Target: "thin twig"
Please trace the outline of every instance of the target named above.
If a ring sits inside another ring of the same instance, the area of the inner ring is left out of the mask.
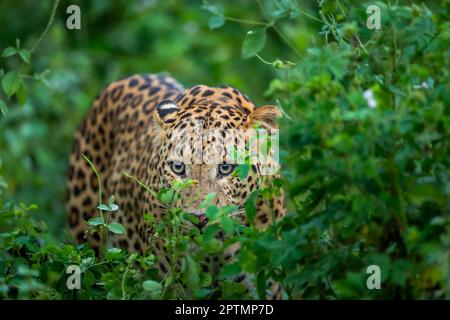
[[[298,8],[298,12],[304,15],[305,16],[310,18],[316,21],[324,23],[323,22],[321,19],[314,16],[299,9]]]
[[[51,15],[46,27],[43,32],[40,36],[36,41],[32,47],[30,51],[32,54],[43,40],[47,34],[51,27],[51,26],[53,23],[57,8],[59,4],[60,0],[55,0],[52,10]]]
[[[273,65],[273,62],[270,62],[264,59],[257,53],[255,55],[259,60],[265,64],[269,65]]]
[[[297,49],[294,46],[283,34],[276,25],[272,25],[272,28],[277,32],[280,37],[295,53],[297,55],[300,57],[301,57],[301,55]]]
[[[126,277],[129,270],[129,264],[128,264],[124,273],[122,277],[121,285],[122,293],[122,298],[120,299],[124,300],[126,299],[125,282]]]
[[[267,22],[251,20],[242,19],[226,16],[222,16],[225,20],[242,23],[244,24],[255,25],[268,26],[268,24]]]

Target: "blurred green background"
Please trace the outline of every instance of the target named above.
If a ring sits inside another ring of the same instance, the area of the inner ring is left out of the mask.
[[[5,202],[37,204],[35,214],[49,225],[53,238],[63,240],[65,209],[65,176],[74,132],[94,99],[108,83],[134,73],[168,72],[187,87],[198,84],[235,86],[250,96],[258,104],[280,104],[288,115],[281,122],[281,160],[289,214],[264,232],[252,231],[239,239],[241,248],[235,270],[254,274],[261,283],[270,278],[282,282],[288,299],[384,298],[450,299],[450,1],[361,1],[339,0],[300,1],[290,0],[228,1],[122,0],[117,1],[61,1],[49,32],[26,64],[18,56],[0,57],[0,72],[3,88],[0,100],[6,102],[8,114],[0,117],[0,212],[13,225],[22,213],[7,206]],[[20,47],[30,49],[44,30],[52,11],[53,1],[23,1],[3,0],[0,4],[0,53],[20,40]],[[260,21],[273,21],[266,29],[267,39],[252,44],[266,61],[254,57],[242,59],[242,48],[249,30],[261,30]],[[36,250],[27,228],[0,234],[7,249]],[[18,70],[25,85],[16,96],[6,99],[3,71]],[[383,290],[368,290],[366,286],[366,267],[372,264],[381,266]],[[82,30],[66,30],[66,7],[75,3],[81,7]],[[368,30],[366,7],[373,2],[381,8],[382,26],[380,31]],[[40,261],[40,251],[29,261],[19,261],[24,264]],[[11,267],[4,279],[14,279],[15,269]],[[228,18],[222,27],[220,17],[222,11]],[[5,262],[15,263],[8,253]],[[237,291],[230,297],[242,298]],[[21,233],[26,239],[15,239]]]

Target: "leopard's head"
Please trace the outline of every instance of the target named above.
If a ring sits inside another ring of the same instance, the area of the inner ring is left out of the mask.
[[[253,191],[259,188],[261,181],[261,163],[255,160],[255,154],[246,161],[244,150],[260,152],[259,148],[260,144],[255,142],[255,134],[276,129],[276,120],[281,114],[278,108],[273,106],[266,106],[255,108],[254,104],[244,95],[235,89],[230,87],[213,88],[204,86],[196,86],[186,91],[174,101],[163,101],[156,106],[155,119],[159,128],[158,176],[160,185],[167,187],[173,186],[177,181],[189,179],[195,180],[196,184],[182,191],[178,204],[188,212],[198,217],[198,227],[202,227],[206,223],[205,208],[199,208],[200,203],[210,192],[215,194],[213,203],[219,207],[231,205],[236,206],[236,214],[242,214],[242,209],[247,199]],[[247,174],[238,171],[238,167],[245,165]],[[267,131],[254,130],[258,127]]]

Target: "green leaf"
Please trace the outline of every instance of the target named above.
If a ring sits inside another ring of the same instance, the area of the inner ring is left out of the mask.
[[[307,50],[310,57],[306,62],[299,63],[296,68],[300,73],[304,79],[308,79],[316,77],[319,77],[324,74],[328,74],[339,80],[343,78],[348,72],[349,57],[351,53],[350,49],[346,46],[339,47],[333,44],[330,44],[320,48],[310,48]]]
[[[155,296],[159,296],[160,295],[162,291],[162,287],[161,283],[158,282],[153,280],[147,280],[142,283],[142,285],[143,289],[148,292]]]
[[[121,249],[119,248],[109,248],[107,251],[107,252],[112,253],[120,253],[121,251]]]
[[[118,205],[113,203],[109,203],[108,205],[106,204],[101,204],[96,208],[103,211],[112,212],[116,211],[120,208],[119,207]]]
[[[200,283],[202,287],[206,287],[211,285],[212,281],[212,277],[210,273],[201,273],[201,276]]]
[[[215,15],[217,16],[212,16],[208,21],[208,25],[211,30],[216,29],[222,27],[225,23],[225,19],[223,16]]]
[[[109,212],[114,212],[118,210],[119,210],[119,206],[116,204],[111,204],[109,207]]]
[[[97,206],[97,209],[104,211],[109,211],[109,209],[108,205],[104,204],[101,204]]]
[[[5,104],[3,100],[0,99],[0,111],[3,116],[6,116],[7,112],[8,114],[8,109],[6,104]]]
[[[432,218],[430,222],[430,225],[434,226],[438,226],[445,225],[446,220],[445,219],[443,216],[436,216]]]
[[[190,256],[186,256],[184,260],[184,281],[188,288],[193,289],[198,289],[200,280],[199,273],[199,267],[194,260]]]
[[[110,248],[106,251],[105,257],[109,260],[113,260],[117,259],[121,257],[121,252],[123,251],[119,248]]]
[[[123,225],[119,223],[115,222],[113,222],[108,225],[108,229],[112,232],[116,234],[123,234],[125,233],[125,229]]]
[[[242,50],[242,57],[245,58],[249,58],[256,55],[259,52],[264,48],[267,36],[266,33],[266,28],[262,28],[260,29],[248,31],[243,43]]]
[[[84,288],[90,288],[91,286],[95,284],[95,279],[96,281],[94,274],[90,271],[86,271],[83,275],[82,280],[82,284]]]
[[[155,265],[155,263],[156,257],[152,254],[149,255],[144,257],[143,256],[140,260],[141,265],[146,266],[151,266]]]
[[[30,63],[31,56],[30,52],[26,49],[21,49],[19,52],[19,54],[22,60],[28,64]]]
[[[24,245],[29,242],[29,240],[32,238],[29,236],[20,236],[15,239],[15,244],[19,245],[20,246]]]
[[[204,248],[207,254],[212,255],[220,254],[222,249],[221,242],[217,239],[213,238],[205,244]]]
[[[17,92],[20,86],[21,82],[20,76],[18,72],[16,71],[11,71],[7,73],[3,76],[2,82],[2,86],[5,93],[8,97],[9,98]]]
[[[219,209],[215,206],[209,206],[206,212],[206,216],[207,216],[209,221],[213,221],[219,217],[220,213]]]
[[[215,224],[205,227],[207,228],[203,231],[203,245],[207,245],[216,235],[219,230],[218,231],[218,226]]]
[[[238,167],[239,177],[242,180],[246,179],[250,170],[250,167],[252,167],[248,164],[243,164]]]
[[[4,49],[1,56],[7,58],[5,57],[9,57],[15,55],[17,52],[16,48],[12,47],[8,47]]]
[[[222,221],[223,228],[225,232],[225,233],[229,234],[233,232],[235,228],[234,221],[233,219],[225,215],[222,217]]]
[[[178,200],[180,196],[179,195],[176,191],[169,189],[170,190],[165,190],[160,194],[160,198],[161,202],[166,203],[170,203]]]
[[[145,213],[143,217],[145,222],[149,225],[152,225],[154,220],[154,215],[150,213]]]
[[[228,278],[237,276],[242,270],[239,264],[237,263],[228,263],[224,265],[222,270],[223,274],[224,277]]]
[[[94,217],[96,218],[92,218],[88,220],[88,224],[92,226],[96,226],[104,224],[104,219],[101,217]]]
[[[200,203],[199,208],[202,209],[207,208],[212,205],[213,205],[213,200],[215,199],[216,195],[217,194],[213,192],[208,194],[207,194],[202,202]]]
[[[245,210],[247,218],[249,222],[252,222],[256,215],[256,203],[257,191],[255,191],[251,193],[247,200],[245,204]]]
[[[239,257],[240,264],[243,270],[250,273],[254,273],[256,272],[258,268],[257,263],[257,255],[253,252],[249,250],[244,250],[240,252]]]
[[[229,214],[234,212],[238,210],[239,208],[239,206],[235,205],[227,205],[229,206],[224,206],[220,208],[222,214],[225,215],[229,215]]]

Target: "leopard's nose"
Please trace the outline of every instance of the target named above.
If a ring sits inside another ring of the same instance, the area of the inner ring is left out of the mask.
[[[199,222],[197,224],[193,224],[200,230],[207,224],[208,220],[207,216],[203,213],[199,212],[194,212],[193,214],[197,217]]]
[[[196,226],[200,229],[201,229],[207,224],[208,220],[207,216],[205,214],[201,214],[199,217],[199,224]]]

